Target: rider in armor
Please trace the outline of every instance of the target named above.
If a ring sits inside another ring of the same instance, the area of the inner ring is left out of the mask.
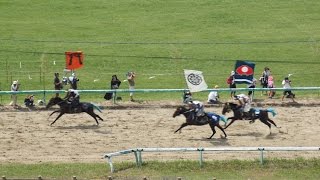
[[[193,111],[195,112],[191,115],[193,116],[192,119],[194,119],[198,120],[198,117],[205,116],[204,107],[202,102],[198,101],[190,101],[189,100],[188,105],[191,111]]]
[[[70,111],[74,110],[72,111],[76,112],[78,107],[80,103],[80,96],[78,91],[73,89],[69,89],[67,94],[65,98],[64,98],[66,101],[70,106],[69,105]]]
[[[251,116],[249,112],[251,107],[251,101],[249,97],[247,95],[243,94],[239,94],[239,95],[234,96],[234,100],[238,101],[239,105],[239,107],[241,111],[244,114],[242,114],[245,119],[252,119],[250,118]]]

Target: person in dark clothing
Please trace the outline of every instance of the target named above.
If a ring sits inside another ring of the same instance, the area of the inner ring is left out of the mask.
[[[59,73],[54,73],[55,78],[54,79],[54,89],[57,90],[61,90],[63,86],[62,87],[62,83],[59,78]],[[59,93],[56,93],[56,97],[60,96],[59,95]]]
[[[34,95],[30,95],[26,97],[24,101],[25,106],[28,107],[33,107],[34,105]]]
[[[72,74],[68,79],[69,82],[71,87],[69,88],[76,90],[77,90],[77,82],[80,80],[76,77],[75,73],[72,73]]]
[[[228,79],[228,82],[227,83],[229,84],[229,88],[236,88],[235,76],[235,72],[233,71],[231,71],[231,73]],[[231,91],[230,93],[230,97],[233,98],[235,95],[236,91]]]
[[[111,81],[111,89],[114,90],[118,89],[120,86],[121,82],[117,77],[117,75],[113,75]],[[117,91],[113,92],[113,99],[115,102],[116,98],[116,92]]]

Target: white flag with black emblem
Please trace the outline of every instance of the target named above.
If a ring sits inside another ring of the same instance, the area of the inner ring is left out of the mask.
[[[184,70],[184,73],[187,84],[190,91],[191,92],[197,92],[202,91],[207,89],[208,87],[205,81],[201,71],[191,70]]]

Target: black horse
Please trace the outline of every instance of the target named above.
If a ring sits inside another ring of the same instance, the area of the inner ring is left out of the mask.
[[[46,109],[54,105],[59,105],[61,109],[57,110],[56,110],[49,115],[49,117],[55,113],[60,113],[57,117],[50,125],[54,124],[63,114],[68,113],[66,114],[80,113],[85,112],[94,118],[97,124],[98,126],[99,124],[99,123],[97,119],[98,118],[102,121],[104,120],[98,115],[94,113],[94,109],[96,109],[100,112],[101,112],[100,108],[91,103],[84,102],[80,103],[78,109],[77,107],[77,111],[75,111],[69,107],[72,106],[69,104],[64,100],[59,97],[54,97],[52,98],[51,98],[46,106]]]
[[[269,128],[271,134],[271,124],[278,128],[281,128],[277,126],[274,121],[269,118],[268,113],[269,111],[274,117],[276,114],[274,110],[270,108],[266,109],[260,109],[250,108],[249,112],[247,116],[244,116],[240,109],[238,104],[230,102],[226,102],[223,107],[222,114],[224,115],[232,110],[234,114],[233,117],[229,117],[227,120],[231,119],[231,122],[223,129],[225,129],[231,125],[234,121],[239,120],[250,120],[250,123],[252,123],[257,119],[259,119],[262,123],[266,124]]]
[[[204,125],[209,124],[212,130],[212,135],[208,138],[206,139],[211,139],[216,132],[215,129],[216,126],[224,133],[225,139],[227,136],[223,128],[220,126],[219,121],[216,122],[210,119],[207,115],[202,117],[198,117],[198,119],[193,119],[193,114],[194,112],[190,110],[183,106],[179,106],[176,110],[173,115],[173,118],[182,114],[185,116],[186,120],[186,122],[181,125],[174,133],[178,132],[179,130],[181,133],[181,129],[189,125],[193,125],[200,126]],[[222,120],[224,121],[226,119],[221,118],[218,120]],[[226,124],[226,121],[225,122]]]

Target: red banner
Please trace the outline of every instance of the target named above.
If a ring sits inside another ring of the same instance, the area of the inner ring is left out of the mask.
[[[66,53],[65,51],[66,59],[66,69],[71,69],[69,70],[77,69],[81,68],[84,64],[83,63],[84,59],[84,55],[82,51],[78,51],[74,52],[67,51]]]

